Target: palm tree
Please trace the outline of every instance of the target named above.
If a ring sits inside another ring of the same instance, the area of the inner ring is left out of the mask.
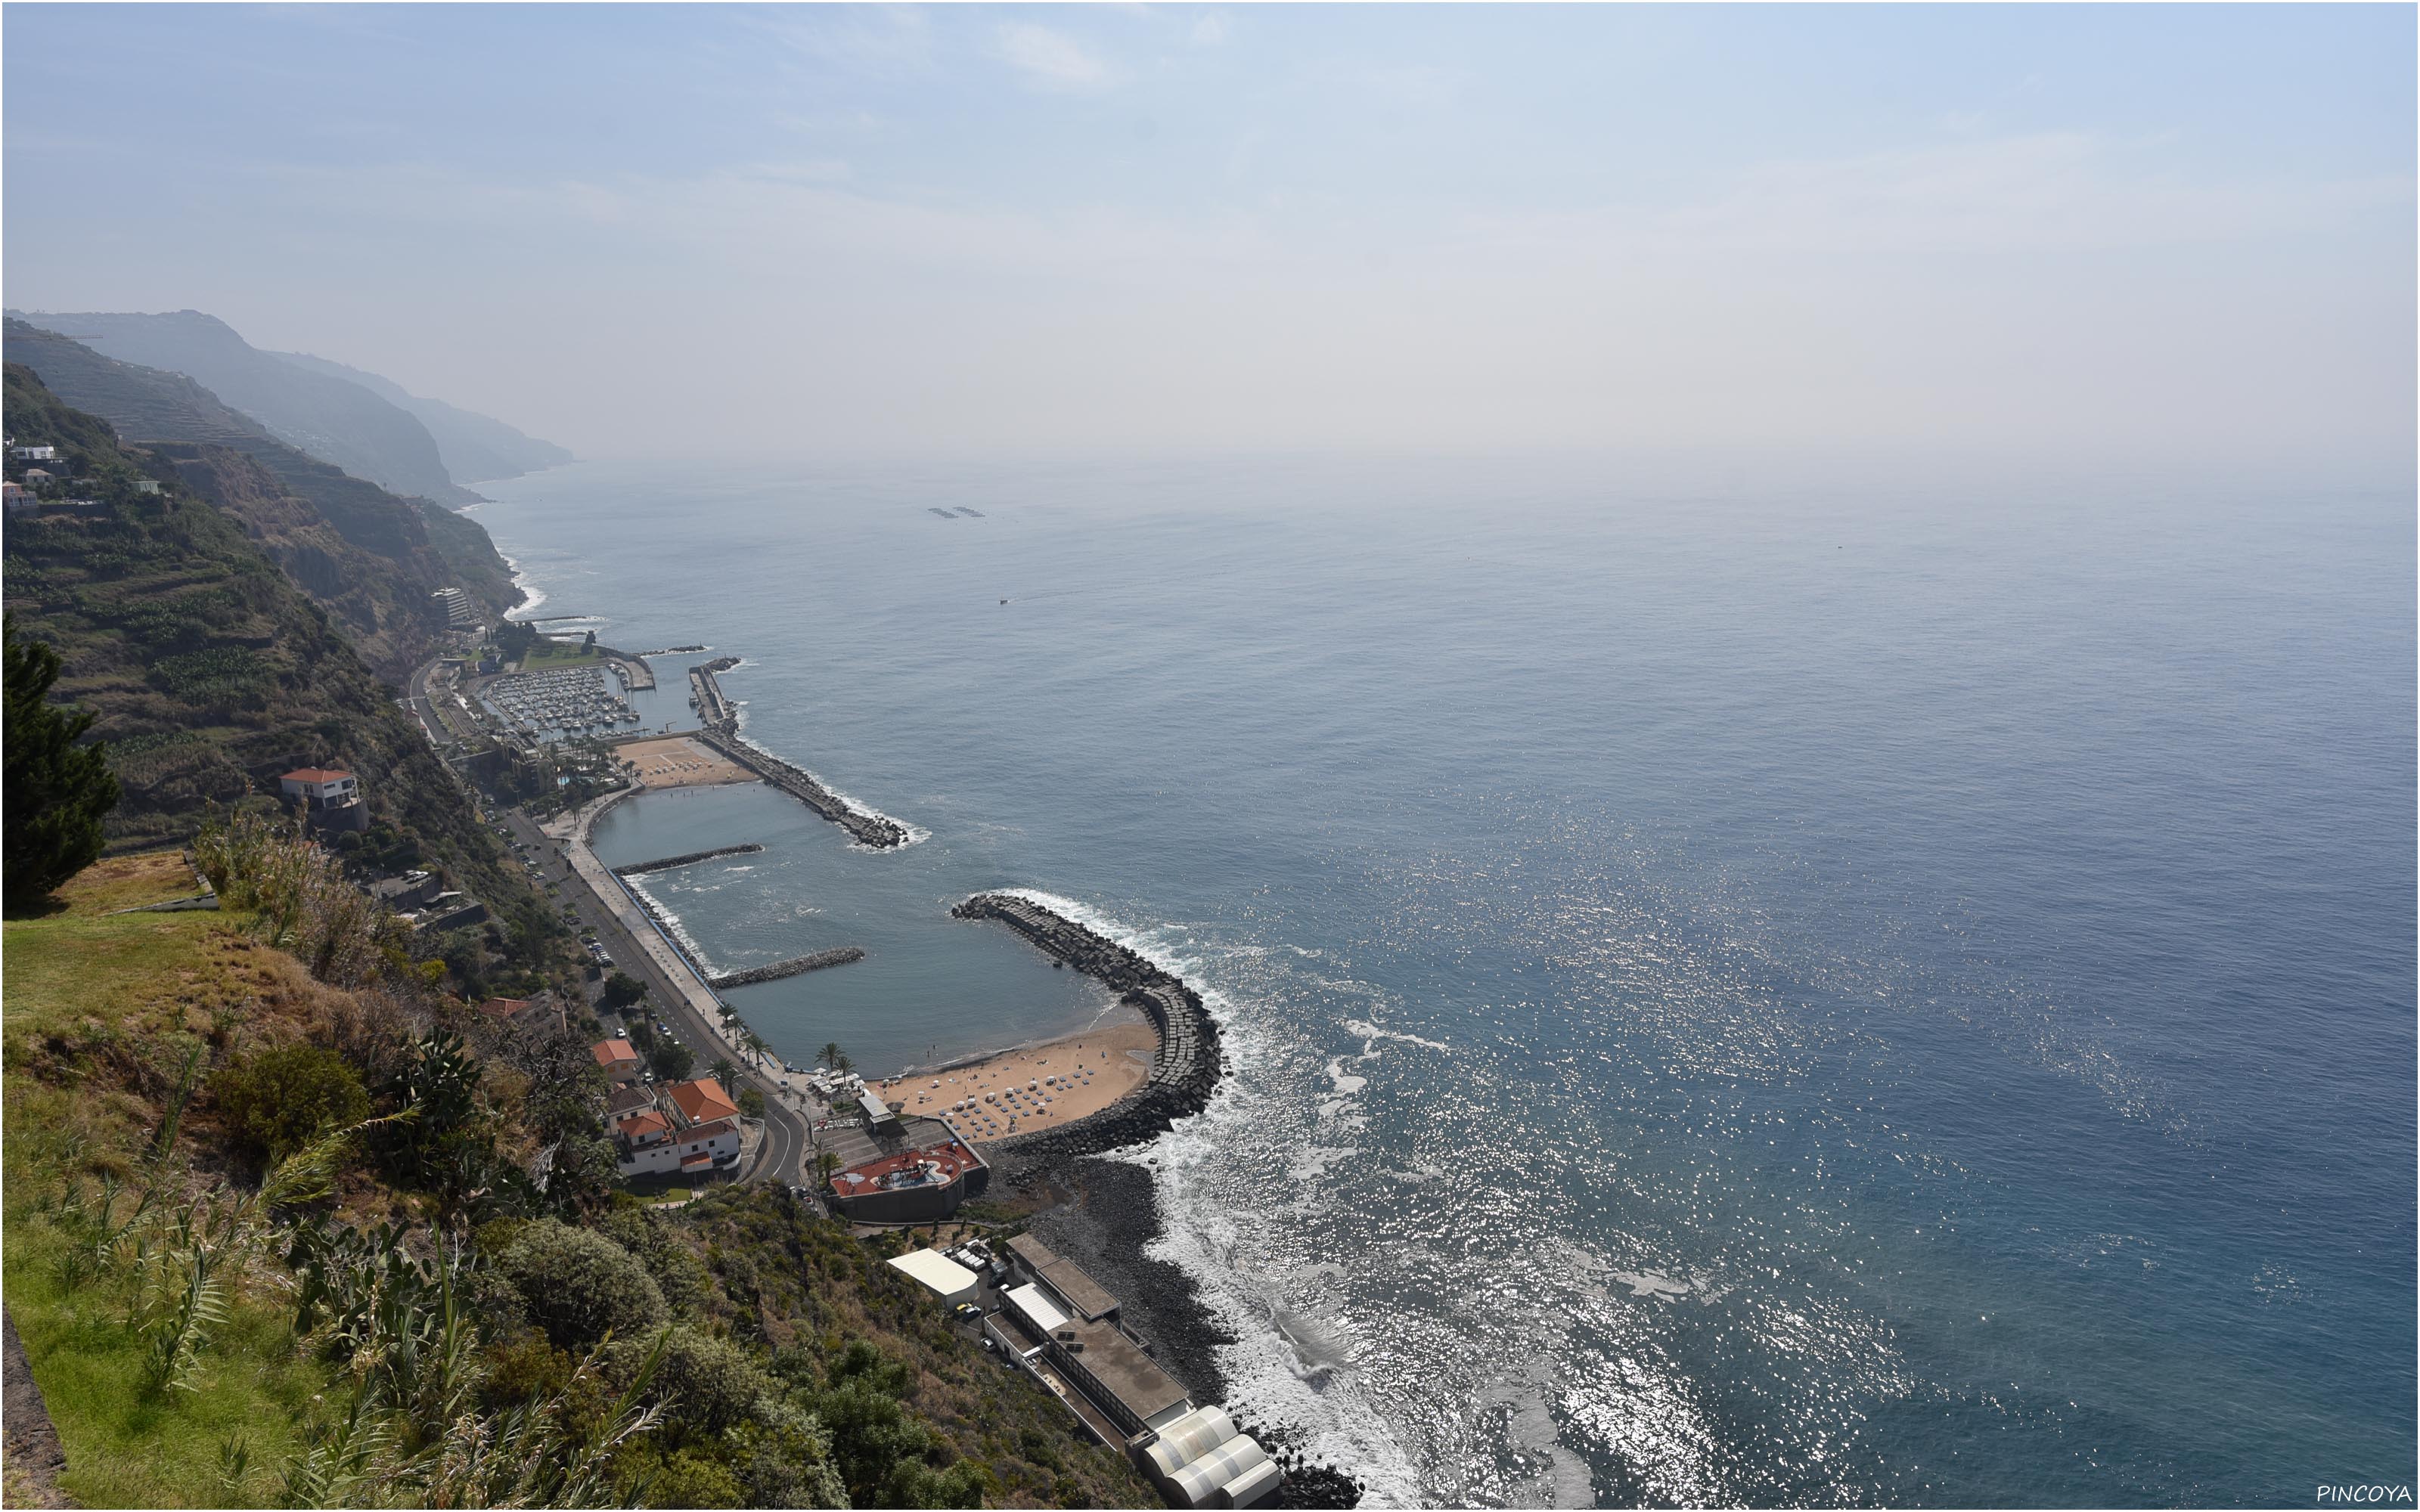
[[[819,1187],[829,1187],[833,1176],[841,1167],[841,1159],[836,1153],[827,1150],[819,1154],[815,1162]]]
[[[846,1058],[837,1041],[828,1041],[819,1051],[816,1058],[836,1073],[844,1069]]]
[[[717,1058],[711,1070],[712,1074],[727,1092],[731,1091],[737,1073],[737,1068],[726,1057]]]

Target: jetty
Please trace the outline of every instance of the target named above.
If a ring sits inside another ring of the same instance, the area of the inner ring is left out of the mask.
[[[1002,921],[1056,960],[1094,978],[1120,994],[1122,1002],[1145,1013],[1157,1032],[1158,1049],[1143,1086],[1101,1112],[1066,1126],[1005,1140],[1021,1157],[1022,1173],[1037,1172],[1053,1160],[1097,1154],[1148,1139],[1205,1108],[1224,1070],[1218,1027],[1191,986],[1135,952],[1034,902],[1013,894],[988,893],[972,896],[952,909],[954,918]]]
[[[738,665],[739,657],[724,656],[690,669],[691,702],[707,731],[736,730],[737,707],[720,687],[717,674]]]
[[[826,819],[844,827],[858,841],[873,849],[891,849],[906,844],[909,837],[907,828],[895,821],[855,809],[811,774],[725,731],[709,726],[696,736],[736,764],[754,772],[770,784],[796,796]]]
[[[760,842],[745,842],[613,868],[617,876],[628,876],[678,868],[722,856],[763,852],[765,848]]]
[[[737,972],[714,976],[708,980],[708,985],[717,991],[783,979],[811,971],[845,964],[863,959],[866,953],[861,947],[842,947]]]

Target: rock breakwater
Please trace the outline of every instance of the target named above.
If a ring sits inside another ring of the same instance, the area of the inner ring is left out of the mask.
[[[810,971],[848,964],[863,959],[866,953],[861,947],[842,947],[761,966],[710,978],[707,985],[717,990],[779,980]]]
[[[1063,1128],[1039,1132],[1001,1142],[1016,1151],[1007,1179],[1021,1186],[1056,1163],[1101,1153],[1149,1139],[1205,1107],[1224,1069],[1218,1026],[1193,988],[1140,955],[1028,899],[1010,894],[989,893],[973,896],[953,908],[954,917],[971,919],[991,918],[1005,923],[1047,953],[1119,992],[1123,1002],[1145,1013],[1157,1031],[1159,1046],[1148,1077],[1140,1088],[1100,1112]]]
[[[909,838],[907,827],[889,818],[861,811],[832,792],[811,774],[727,732],[709,727],[697,737],[732,761],[762,777],[766,781],[796,796],[826,819],[845,828],[855,840],[874,849],[891,849],[906,844]]]
[[[760,842],[745,842],[613,868],[616,875],[628,876],[678,868],[726,856],[759,853],[766,849]]]

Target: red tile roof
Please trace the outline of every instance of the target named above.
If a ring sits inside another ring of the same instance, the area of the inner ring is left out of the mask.
[[[592,1055],[599,1066],[610,1071],[619,1066],[636,1066],[641,1059],[637,1052],[627,1040],[608,1039],[592,1045]]]
[[[349,771],[339,769],[302,768],[285,774],[284,780],[290,780],[320,783],[351,779],[356,775]]]
[[[719,1083],[709,1077],[669,1087],[668,1094],[688,1123],[694,1125],[723,1118],[737,1118],[739,1110]]]
[[[670,1123],[660,1112],[651,1108],[625,1117],[617,1125],[619,1132],[635,1141],[648,1134],[670,1132]]]

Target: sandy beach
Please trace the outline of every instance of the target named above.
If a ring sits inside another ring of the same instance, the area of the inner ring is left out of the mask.
[[[1157,1046],[1157,1034],[1148,1023],[1129,1022],[1108,1025],[1049,1042],[1000,1054],[945,1071],[895,1078],[880,1085],[885,1099],[905,1103],[907,1112],[951,1118],[969,1139],[977,1143],[1063,1126],[1106,1108],[1144,1083]]]
[[[700,743],[681,735],[625,744],[615,748],[614,755],[634,767],[640,780],[650,790],[757,781],[758,776]]]

